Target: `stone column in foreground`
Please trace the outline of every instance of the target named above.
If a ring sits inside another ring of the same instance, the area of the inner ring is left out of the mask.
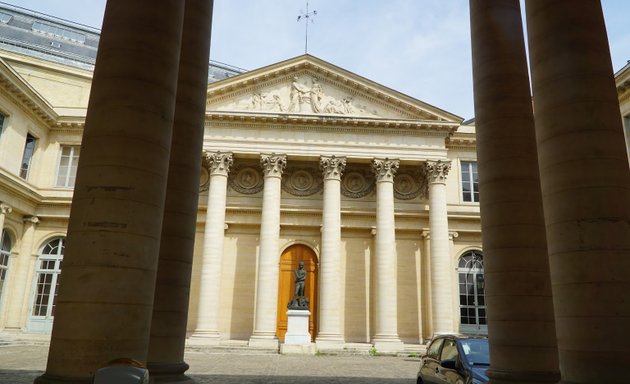
[[[163,382],[187,380],[183,373],[189,368],[184,361],[184,353],[187,325],[192,267],[198,208],[199,180],[205,119],[208,64],[213,0],[186,0],[178,79],[177,94],[170,159],[165,209],[162,229],[159,261],[155,292],[148,359],[148,365],[151,377]]]
[[[619,107],[605,26],[600,2],[592,0],[559,1],[555,0],[527,0],[526,5],[528,38],[533,85],[537,143],[555,313],[560,369],[563,382],[578,383],[622,383],[627,381],[627,368],[630,363],[630,335],[627,331],[630,314],[628,295],[630,283],[630,175]]]
[[[426,161],[425,166],[426,173],[429,180],[429,205],[430,243],[431,283],[432,317],[432,328],[434,334],[454,333],[452,306],[452,276],[455,272],[452,268],[451,261],[447,209],[446,178],[451,167],[450,161],[436,160],[438,161]]]
[[[125,1],[111,0],[107,3],[93,79],[68,229],[68,236],[48,358],[46,373],[37,379],[35,383],[91,383],[95,371],[113,359],[132,358],[146,365],[148,352],[158,258],[164,211],[177,86],[184,8],[184,1],[166,1],[157,6],[150,0]]]
[[[397,328],[397,261],[394,212],[394,199],[393,186],[394,178],[399,166],[399,161],[392,159],[374,159],[371,165],[376,177],[377,198],[376,207],[376,225],[374,262],[375,290],[375,324],[372,342],[378,351],[387,352],[396,352],[403,349],[403,345],[398,335]]]
[[[249,345],[255,347],[269,347],[274,348],[278,346],[278,340],[276,334],[279,264],[280,257],[279,250],[281,187],[281,177],[286,165],[286,155],[264,154],[261,157],[261,165],[263,169],[264,179],[263,201],[260,237],[260,251],[258,259],[258,271],[255,303],[256,303],[253,333],[249,341]]]
[[[533,115],[519,1],[515,0],[470,0],[475,108],[485,284],[491,364],[487,374],[493,383],[551,383],[560,380],[547,249]]]
[[[319,284],[320,293],[319,304],[319,328],[316,340],[318,347],[335,348],[342,348],[344,340],[341,324],[341,317],[342,311],[340,299],[341,289],[340,273],[341,263],[341,177],[346,164],[346,159],[333,156],[322,156],[320,160],[320,167],[323,172],[324,181],[322,231]]]
[[[220,295],[225,226],[225,218],[228,174],[233,162],[233,153],[205,153],[210,175],[208,194],[206,218],[199,298],[197,318],[197,325],[193,336],[197,342],[212,344],[218,344],[220,340],[219,325]]]

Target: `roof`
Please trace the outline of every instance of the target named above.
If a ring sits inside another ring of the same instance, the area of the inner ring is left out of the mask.
[[[93,71],[100,37],[100,30],[92,27],[23,8],[0,2],[0,49],[61,64]],[[209,65],[208,82],[215,82],[245,72],[247,70],[223,63],[210,61]]]

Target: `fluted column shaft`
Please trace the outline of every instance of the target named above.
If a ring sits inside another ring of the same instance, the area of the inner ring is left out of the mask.
[[[396,344],[401,344],[397,330],[397,259],[395,235],[394,202],[393,184],[394,178],[399,166],[399,161],[390,159],[373,159],[372,168],[376,177],[377,198],[376,207],[376,222],[374,268],[375,286],[375,320],[374,335],[372,340],[378,350],[386,351],[390,348],[397,348]]]
[[[232,153],[224,153],[219,152],[205,154],[209,169],[210,177],[209,184],[204,241],[198,311],[197,316],[197,325],[193,337],[207,338],[209,342],[216,342],[220,339],[219,328],[219,319],[221,278],[225,225],[225,218],[228,174],[233,161]]]
[[[24,228],[19,255],[15,260],[15,264],[11,266],[10,283],[9,296],[8,294],[6,304],[8,313],[5,329],[10,330],[21,330],[23,326],[23,315],[27,312],[28,300],[26,299],[32,278],[29,274],[30,267],[36,257],[33,253],[35,227],[39,222],[38,216],[28,216],[24,218]]]
[[[68,228],[68,237],[46,372],[36,383],[91,382],[94,371],[114,358],[126,357],[147,363],[157,267],[166,193],[175,105],[185,1],[166,1],[157,6],[150,0],[126,1],[109,0],[106,7],[83,136],[81,153]]]
[[[522,27],[520,5],[518,0],[470,0],[475,110],[484,265],[485,287],[491,359],[491,366],[487,373],[492,383],[555,382],[560,380],[544,220],[539,175],[534,123]]]
[[[563,381],[574,383],[621,383],[626,381],[630,340],[627,328],[630,309],[628,294],[630,287],[630,177],[619,108],[605,26],[600,2],[592,0],[559,1],[555,0],[527,0],[526,6],[540,172],[553,292],[560,367]]]
[[[453,326],[451,273],[454,273],[451,267],[451,259],[449,237],[447,209],[446,178],[451,167],[450,162],[438,160],[439,161],[427,161],[425,165],[426,173],[429,180],[429,211],[430,237],[431,282],[432,316],[432,328],[434,334],[451,333],[455,331]]]
[[[256,291],[256,304],[253,335],[250,339],[250,345],[277,345],[276,329],[279,267],[279,245],[281,190],[281,177],[286,165],[286,155],[268,154],[262,154],[261,159],[264,177],[263,203],[261,219],[260,242],[260,251],[258,261],[258,271]]]
[[[323,156],[320,160],[320,167],[323,172],[324,183],[322,225],[319,285],[320,289],[319,316],[319,329],[316,341],[319,344],[343,344],[343,336],[341,326],[341,304],[339,299],[341,290],[340,272],[341,264],[341,200],[340,187],[341,177],[346,164],[346,159],[333,156],[327,157]]]

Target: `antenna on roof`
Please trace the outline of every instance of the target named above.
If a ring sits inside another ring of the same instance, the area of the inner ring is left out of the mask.
[[[305,54],[307,53],[308,45],[308,26],[309,22],[315,22],[311,18],[317,15],[317,11],[315,10],[309,12],[309,4],[308,0],[306,2],[306,12],[300,11],[301,15],[300,14],[297,18],[297,22],[300,22],[303,18],[305,21]]]

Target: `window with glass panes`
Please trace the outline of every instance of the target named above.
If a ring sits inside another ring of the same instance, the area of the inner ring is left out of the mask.
[[[52,319],[54,317],[54,313],[59,283],[59,276],[61,271],[65,242],[64,238],[58,238],[50,241],[44,246],[38,260],[36,278],[35,295],[31,315],[33,317]]]
[[[1,112],[0,115],[0,140],[2,137],[4,129],[4,125],[5,115],[4,116]]]
[[[56,187],[73,187],[75,182],[77,169],[79,158],[80,146],[62,146],[61,153],[57,174]]]
[[[483,265],[483,254],[479,251],[468,251],[459,259],[458,266],[458,282],[460,302],[460,323],[463,325],[486,325],[485,284]]]
[[[479,202],[479,190],[478,183],[477,162],[463,161],[461,162],[462,184],[462,200],[465,202]]]
[[[27,136],[23,153],[23,158],[21,163],[20,178],[27,179],[30,171],[31,163],[32,158],[35,151],[36,138],[29,134]]]
[[[8,266],[11,249],[11,240],[8,233],[0,229],[0,303],[1,301],[4,287],[7,276],[8,270]]]

